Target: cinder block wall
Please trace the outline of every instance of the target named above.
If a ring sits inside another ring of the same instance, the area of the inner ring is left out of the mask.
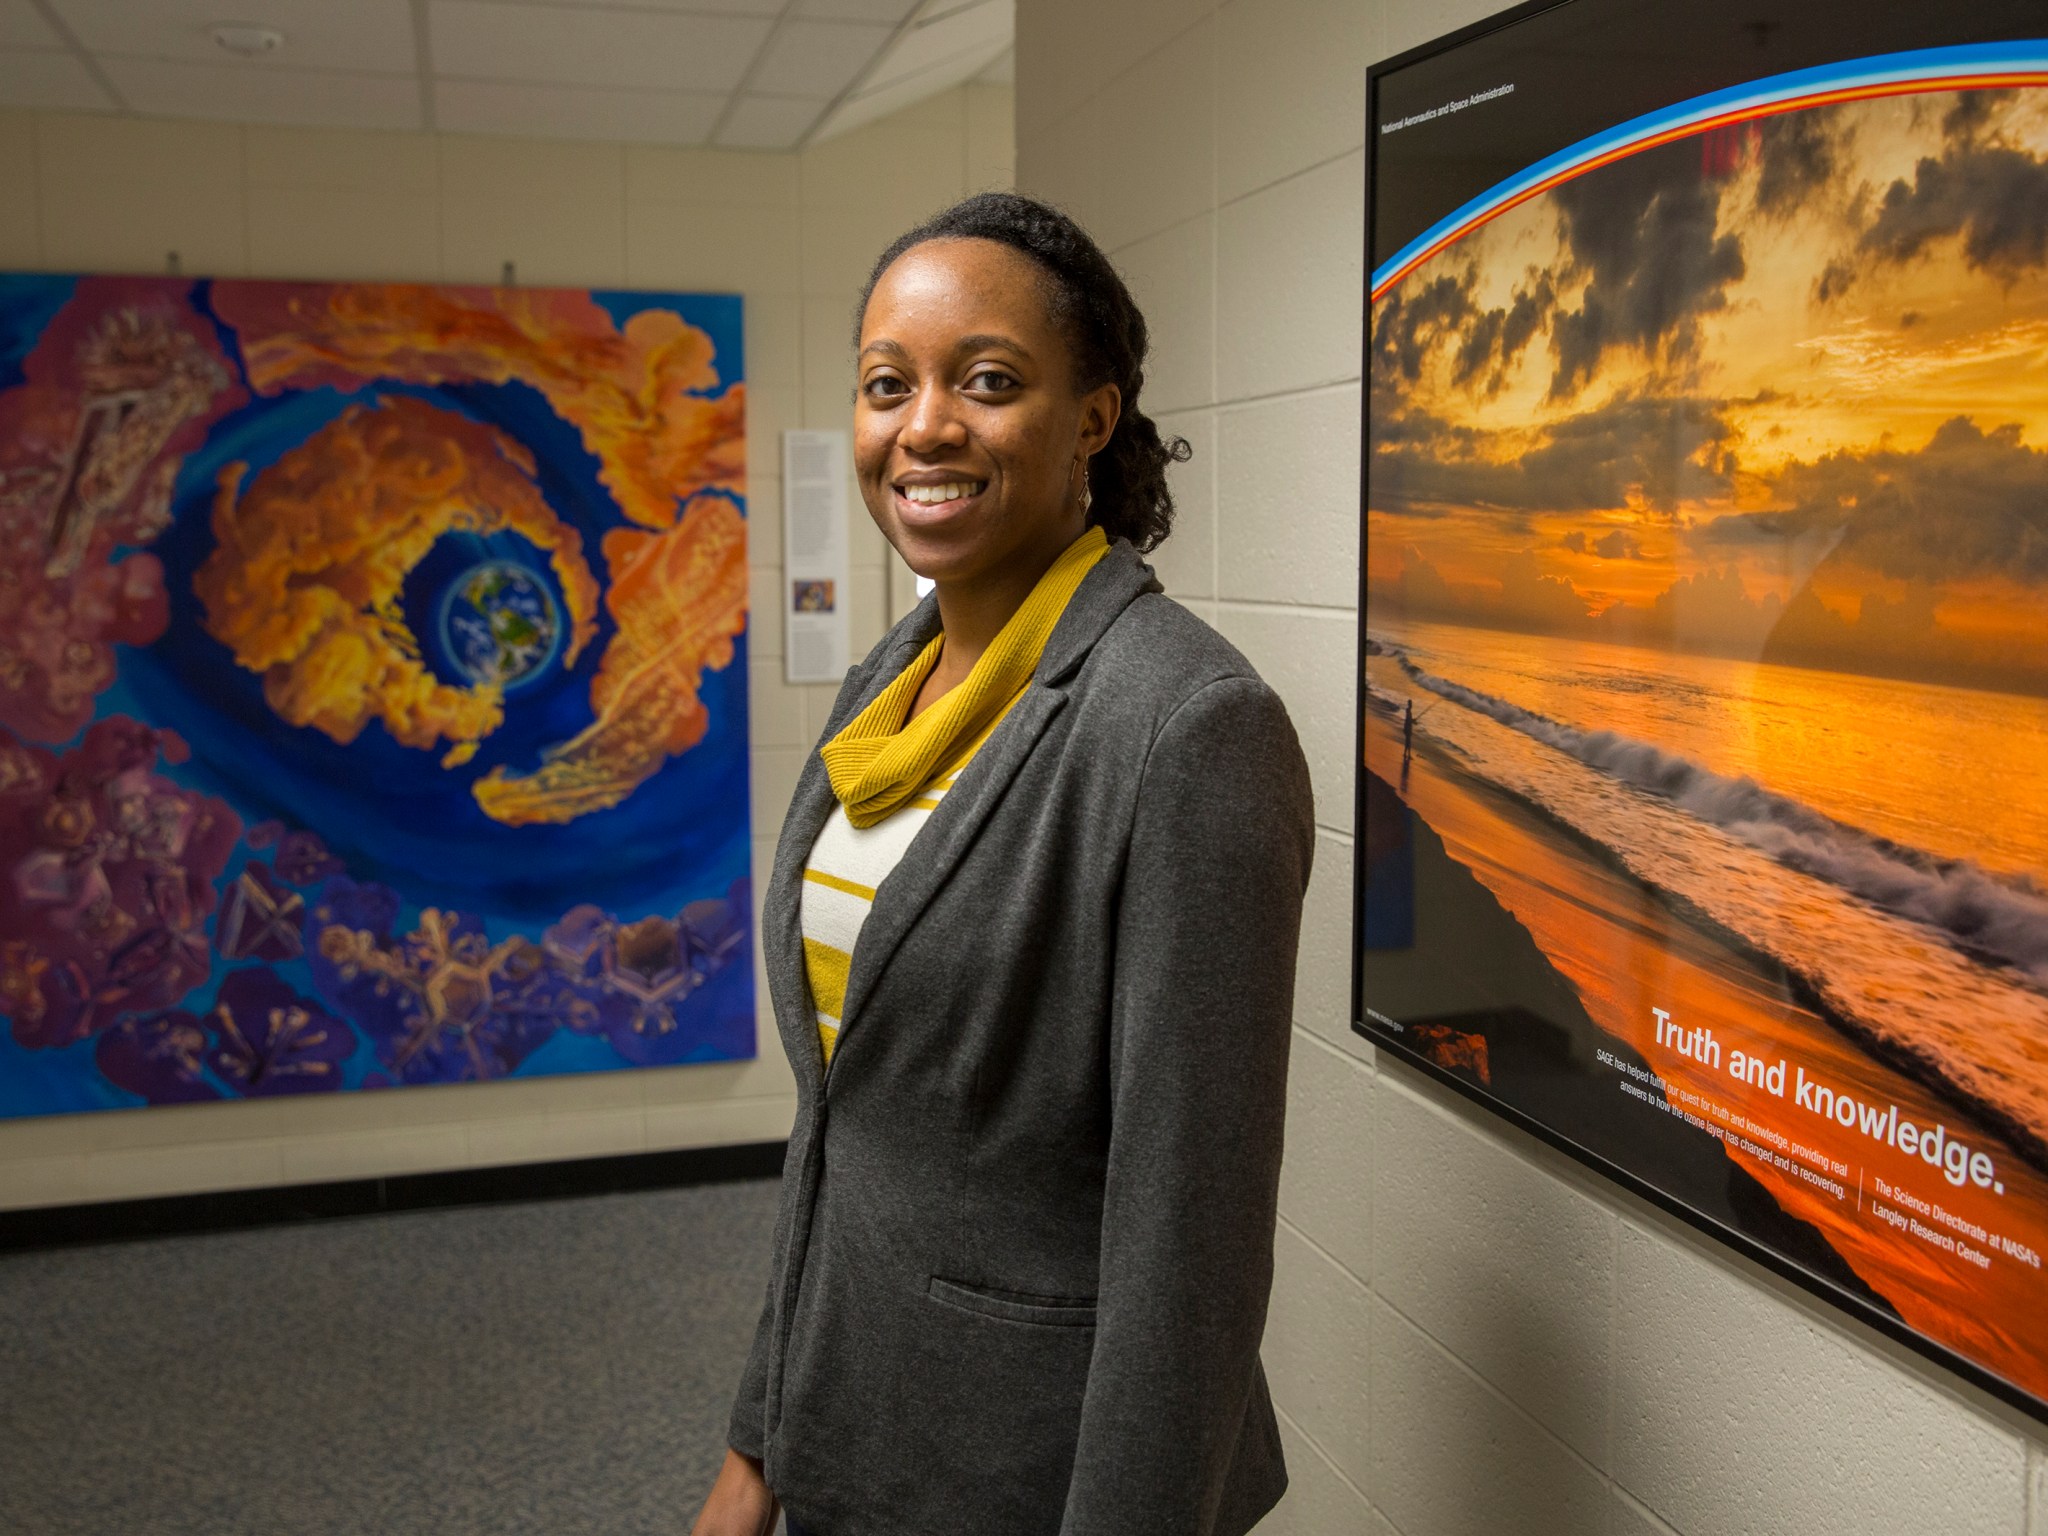
[[[1320,835],[1301,972],[1276,1287],[1265,1353],[1284,1420],[1294,1489],[1263,1529],[1298,1536],[1652,1536],[2048,1536],[2048,1465],[2039,1428],[1376,1054],[1347,1027],[1364,165],[1364,72],[1367,65],[1486,15],[1484,0],[1019,0],[1017,101],[1019,187],[1063,202],[1095,231],[1131,281],[1157,338],[1147,403],[1198,450],[1177,481],[1182,523],[1158,561],[1169,589],[1236,641],[1287,698],[1315,774]]]
[[[510,260],[519,283],[739,292],[745,296],[754,624],[749,641],[756,899],[797,773],[837,690],[782,683],[780,431],[850,424],[852,392],[851,308],[871,260],[902,228],[971,190],[1011,184],[1013,144],[1010,87],[970,85],[797,155],[412,134],[289,129],[102,116],[0,112],[0,269],[162,272],[172,251],[188,275],[496,283]],[[745,1142],[786,1136],[794,1108],[794,1082],[766,1012],[764,988],[755,1062],[0,1122],[0,1209]],[[885,629],[894,559],[852,496],[853,650],[860,655]]]

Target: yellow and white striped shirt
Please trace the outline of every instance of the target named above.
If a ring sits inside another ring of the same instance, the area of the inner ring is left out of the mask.
[[[858,938],[879,889],[974,755],[1022,695],[1021,689],[989,725],[946,762],[912,799],[870,827],[855,828],[842,804],[836,804],[813,846],[806,865],[801,903],[801,923],[807,971],[826,1065],[830,1063],[840,1029],[849,968]]]

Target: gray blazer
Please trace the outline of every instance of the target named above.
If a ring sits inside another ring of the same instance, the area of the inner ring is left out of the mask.
[[[1298,926],[1313,844],[1312,792],[1296,737],[1280,700],[1226,640],[1167,598],[1129,544],[1118,542],[1085,579],[1054,631],[1030,688],[959,778],[878,892],[851,962],[840,1041],[825,1074],[799,934],[802,867],[834,803],[822,760],[812,752],[791,802],[766,896],[761,938],[774,1013],[798,1083],[766,1304],[730,1422],[731,1445],[765,1460],[767,1480],[798,1518],[833,1536],[1243,1536],[1282,1495],[1287,1475],[1258,1351],[1268,1301]],[[939,629],[929,598],[847,676],[826,737],[893,679]]]

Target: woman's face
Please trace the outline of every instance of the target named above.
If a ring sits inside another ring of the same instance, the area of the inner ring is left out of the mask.
[[[913,571],[944,584],[968,582],[1023,567],[1034,577],[1086,527],[1079,501],[1082,464],[1108,441],[1120,403],[1114,385],[1078,393],[1070,349],[1046,309],[1043,277],[1029,258],[1005,245],[983,239],[944,239],[918,244],[889,265],[873,288],[862,320],[855,419],[855,462],[864,500],[876,523]]]

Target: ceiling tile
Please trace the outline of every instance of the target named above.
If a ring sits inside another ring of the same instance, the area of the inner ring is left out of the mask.
[[[802,17],[860,21],[895,25],[917,7],[918,0],[798,0],[791,14]]]
[[[67,52],[0,50],[0,106],[64,110],[112,110],[114,105],[90,76],[84,65]]]
[[[969,53],[980,51],[982,63],[1014,39],[1014,0],[982,0],[963,9],[935,12],[939,19],[917,25],[900,36],[885,58],[863,84],[863,90],[900,80]]]
[[[145,115],[308,126],[363,128],[419,128],[421,120],[418,82],[403,76],[316,71],[257,64],[205,64],[105,57],[102,66],[131,109]]]
[[[915,73],[883,84],[867,86],[839,106],[820,126],[814,142],[830,139],[931,98],[974,77],[989,64],[991,57],[986,44]]]
[[[52,30],[28,0],[0,0],[0,48],[41,49],[57,50],[65,46],[62,38]]]
[[[730,91],[736,88],[771,29],[770,21],[744,17],[691,15],[644,11],[604,11],[574,6],[491,3],[487,0],[431,0],[432,56],[438,76],[675,91]]]
[[[587,10],[624,9],[657,10],[714,15],[744,15],[774,18],[783,12],[785,0],[547,0],[547,2]]]
[[[716,142],[723,147],[768,149],[787,149],[796,145],[820,112],[823,104],[816,101],[761,97],[744,97],[737,102],[730,117],[718,134]]]
[[[751,94],[829,99],[839,93],[858,76],[891,35],[889,27],[834,22],[784,21],[772,38],[748,87]]]
[[[285,47],[260,62],[299,68],[349,69],[375,73],[408,73],[418,68],[409,0],[174,0],[50,0],[60,17],[73,29],[81,44],[94,53],[215,63],[233,60],[211,37],[211,27],[226,21],[274,28],[285,35]]]
[[[436,88],[436,122],[444,130],[485,134],[699,146],[706,140],[728,98],[724,94],[611,90],[589,87],[533,85],[483,81],[441,81]]]

